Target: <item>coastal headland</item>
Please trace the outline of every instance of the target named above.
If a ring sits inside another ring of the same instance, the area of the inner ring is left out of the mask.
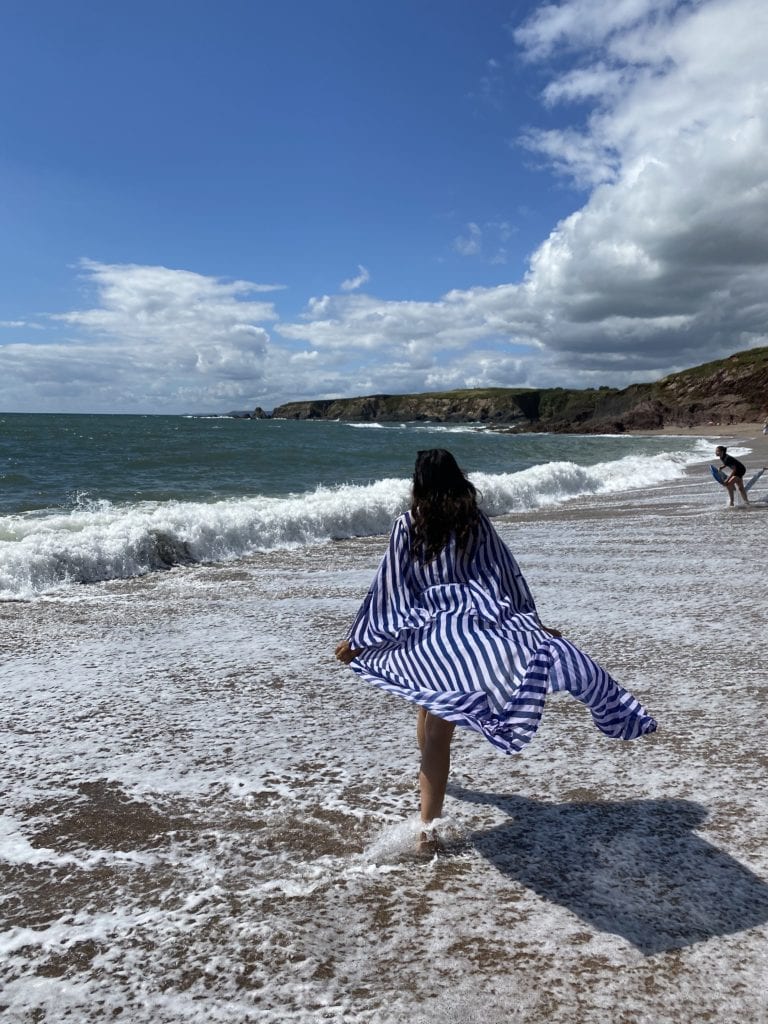
[[[727,427],[747,423],[761,423],[768,415],[768,346],[744,351],[670,375],[656,382],[634,384],[622,389],[607,387],[582,389],[556,388],[484,388],[400,395],[377,394],[359,397],[306,400],[285,403],[272,410],[273,419],[325,419],[364,422],[428,421],[442,423],[477,422],[512,431],[566,433],[619,433],[658,430]],[[252,414],[255,419],[266,415],[260,407]]]

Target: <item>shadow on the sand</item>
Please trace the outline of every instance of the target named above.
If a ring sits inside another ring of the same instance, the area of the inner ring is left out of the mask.
[[[512,795],[483,794],[450,784],[449,791],[456,799],[498,806],[512,821],[472,835],[471,842],[497,869],[549,900],[563,905],[599,931],[618,934],[649,955],[755,927],[768,921],[768,885],[737,861],[692,832],[708,816],[704,807],[688,801],[662,800],[550,804]]]

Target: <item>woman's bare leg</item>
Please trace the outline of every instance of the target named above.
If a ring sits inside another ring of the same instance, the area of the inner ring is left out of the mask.
[[[455,725],[425,711],[420,708],[417,723],[417,739],[421,753],[419,780],[421,801],[420,805],[421,819],[425,823],[441,817],[450,765],[450,745]]]
[[[418,708],[417,727],[417,742],[420,753],[423,753],[425,740],[425,733],[427,712],[424,708],[420,707]]]

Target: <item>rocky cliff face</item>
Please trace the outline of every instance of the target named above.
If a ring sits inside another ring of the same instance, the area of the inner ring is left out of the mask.
[[[528,418],[515,401],[516,389],[486,389],[396,396],[376,395],[346,399],[321,400],[288,403],[275,409],[272,417],[291,419],[334,419],[363,422],[376,421],[402,422],[407,421],[464,422],[528,423]]]
[[[723,425],[764,419],[768,414],[768,347],[747,351],[673,375],[653,384],[636,384],[624,389],[508,389],[498,388],[406,395],[382,395],[288,403],[275,409],[272,417],[288,419],[334,419],[362,422],[397,422],[427,420],[435,422],[474,422],[502,425],[517,430],[586,433],[639,431],[669,426]]]
[[[635,385],[607,398],[596,407],[594,415],[587,425],[589,429],[599,432],[605,429],[618,432],[673,426],[726,425],[743,422],[760,421],[768,417],[768,348],[764,347],[734,354],[726,359],[713,362],[671,375],[653,384]]]

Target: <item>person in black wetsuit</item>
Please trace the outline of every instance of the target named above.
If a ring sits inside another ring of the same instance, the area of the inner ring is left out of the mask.
[[[724,483],[728,490],[730,507],[734,505],[734,498],[735,490],[738,488],[741,497],[745,504],[749,504],[749,500],[745,489],[743,480],[746,470],[744,464],[734,457],[727,454],[727,448],[721,445],[716,448],[716,456],[720,459],[722,466],[728,470],[730,474]]]

